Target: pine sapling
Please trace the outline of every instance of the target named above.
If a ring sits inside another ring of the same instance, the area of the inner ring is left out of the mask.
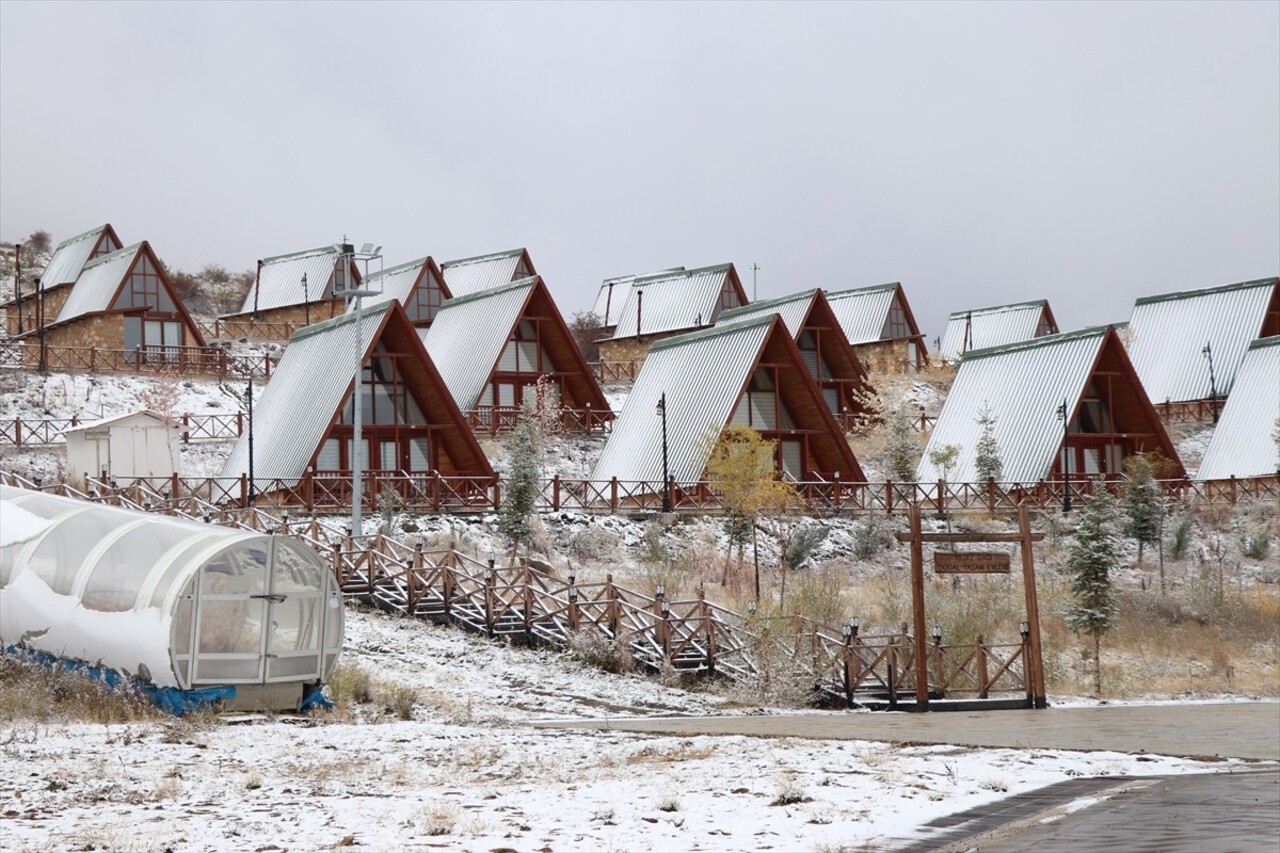
[[[1064,614],[1068,626],[1077,633],[1087,634],[1093,639],[1095,666],[1095,691],[1100,696],[1102,691],[1102,676],[1100,654],[1102,637],[1115,625],[1117,610],[1111,572],[1120,566],[1121,558],[1118,513],[1113,499],[1103,491],[1087,497],[1067,562],[1072,600]]]

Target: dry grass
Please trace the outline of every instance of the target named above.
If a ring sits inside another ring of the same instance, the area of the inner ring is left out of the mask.
[[[112,690],[103,683],[73,670],[66,670],[57,666],[51,668],[24,660],[17,656],[0,654],[0,721],[10,722],[29,721],[76,721],[111,723],[171,719],[145,696],[133,690],[126,689]]]

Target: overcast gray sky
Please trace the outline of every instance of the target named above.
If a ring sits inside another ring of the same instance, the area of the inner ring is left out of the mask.
[[[430,254],[439,261],[525,245],[567,315],[589,306],[602,277],[675,266],[735,262],[749,291],[756,262],[761,299],[815,286],[837,289],[900,280],[932,345],[950,311],[1047,296],[1063,329],[1127,319],[1136,296],[1274,275],[1280,272],[1280,3],[716,4],[35,3],[0,1],[0,239],[16,240],[42,227],[59,240],[109,220],[127,243],[147,238],[170,266],[250,268],[257,258],[350,239],[383,244],[387,265]]]

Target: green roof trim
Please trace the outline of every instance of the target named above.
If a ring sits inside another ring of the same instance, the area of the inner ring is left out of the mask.
[[[961,363],[968,360],[1001,355],[1009,353],[1030,350],[1038,347],[1051,346],[1073,340],[1101,336],[1114,327],[1107,325],[1090,327],[1075,331],[1033,338],[1018,342],[968,351],[960,357]]]
[[[317,323],[302,328],[295,332],[291,338],[291,342],[299,341],[355,321],[356,314],[351,312]],[[362,310],[362,317],[371,317],[386,313],[395,304],[399,304],[394,300],[387,300]]]
[[[267,257],[261,259],[264,265],[272,263],[328,254],[336,256],[339,254],[338,249],[333,245],[323,247],[319,247],[290,253]]]
[[[511,257],[524,254],[525,248],[521,247],[515,249],[507,250],[447,261],[439,265],[442,269],[467,264],[486,262],[501,258]]]
[[[812,300],[819,290],[815,288],[801,293],[753,302],[722,312],[719,316],[719,322],[731,321],[734,317],[769,309],[799,301]]]
[[[454,297],[444,301],[440,310],[442,311],[452,306],[462,305],[503,294],[519,288],[531,288],[538,279],[538,275],[528,277],[500,286],[476,291],[462,296]]]
[[[400,272],[407,269],[424,265],[430,259],[429,255],[424,257],[372,272],[364,279],[364,283],[367,284],[375,279]]]
[[[1140,298],[1135,301],[1135,306],[1170,301],[1194,298],[1206,295],[1269,286],[1276,286],[1280,279],[1275,277],[1261,279],[1196,290],[1175,292]]]
[[[863,294],[867,294],[889,290],[895,290],[901,287],[901,282],[892,282],[864,287],[848,289],[839,291],[824,289],[824,293],[829,300],[835,298]]]
[[[1047,298],[1022,302],[976,309],[969,309],[953,312],[949,315],[949,319],[959,319],[971,314],[976,315],[988,314],[1011,310],[1035,307],[1045,307],[1048,303]]]
[[[650,352],[681,346],[692,343],[713,339],[719,336],[733,334],[748,329],[773,323],[777,315],[772,314],[763,317],[726,324],[718,324],[707,328],[661,340],[653,344],[650,348]]]
[[[726,263],[716,264],[696,268],[660,271],[636,276],[632,282],[632,286],[645,286],[649,284],[667,280],[674,280],[712,272],[727,272],[732,265],[731,261]]]
[[[107,227],[107,223],[62,241],[55,246],[54,252],[92,236],[100,236]]]
[[[1280,335],[1256,339],[1249,344],[1248,350],[1261,349],[1273,346],[1280,346]]]

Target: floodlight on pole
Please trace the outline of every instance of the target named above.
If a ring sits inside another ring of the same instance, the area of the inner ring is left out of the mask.
[[[1211,342],[1206,342],[1201,352],[1208,360],[1210,383],[1212,419],[1215,425],[1218,421],[1218,413],[1216,387],[1216,381],[1215,377]]]
[[[354,319],[356,350],[354,376],[352,388],[353,426],[353,435],[351,449],[352,477],[352,506],[351,523],[352,535],[358,537],[362,535],[362,489],[363,467],[361,455],[362,433],[362,411],[361,390],[363,374],[364,348],[362,344],[362,301],[364,297],[377,295],[374,291],[351,288],[334,292],[336,297],[349,297],[355,304]]]

